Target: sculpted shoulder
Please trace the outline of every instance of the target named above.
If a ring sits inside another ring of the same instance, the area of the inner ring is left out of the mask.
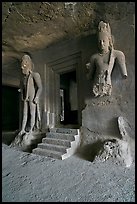
[[[32,76],[35,78],[40,78],[40,74],[37,72],[32,72]]]
[[[115,57],[118,58],[120,58],[123,57],[121,58],[125,57],[124,53],[123,52],[118,50],[114,50],[113,52]]]
[[[92,55],[90,59],[92,61],[98,58],[99,54],[98,56],[98,53],[96,53]]]
[[[41,75],[37,72],[32,72],[32,75],[35,76],[39,76]]]

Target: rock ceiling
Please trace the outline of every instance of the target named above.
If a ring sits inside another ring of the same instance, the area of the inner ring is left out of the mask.
[[[106,20],[115,19],[117,20],[123,17],[127,11],[129,7],[134,7],[133,2],[69,2],[6,2],[2,2],[2,60],[3,64],[7,63],[18,58],[22,52],[32,52],[37,50],[46,48],[54,44],[63,40],[75,38],[79,36],[88,35],[95,32],[95,28],[100,20]]]

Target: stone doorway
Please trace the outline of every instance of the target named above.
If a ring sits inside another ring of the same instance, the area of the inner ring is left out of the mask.
[[[83,82],[82,84],[83,79],[83,75],[81,65],[81,53],[79,52],[59,58],[46,64],[45,65],[45,85],[44,83],[45,91],[45,104],[44,102],[45,117],[44,124],[47,124],[47,127],[51,128],[56,127],[60,127],[78,128],[81,126],[82,122],[81,116],[81,112],[83,105],[83,90],[82,92],[83,86]],[[64,105],[64,110],[63,108]]]
[[[64,125],[78,125],[78,106],[77,89],[77,85],[76,72],[75,70],[73,71],[62,74],[60,74],[60,112],[61,110],[60,117],[60,123]]]
[[[6,86],[2,86],[2,131],[14,131],[18,129],[19,127],[19,95],[18,88],[16,87]]]

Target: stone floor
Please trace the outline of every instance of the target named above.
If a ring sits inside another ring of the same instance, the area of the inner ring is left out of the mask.
[[[78,155],[74,155],[63,161],[36,155],[31,153],[22,152],[13,147],[12,148],[4,144],[2,146],[2,202],[71,202],[135,202],[135,166],[134,162],[130,168],[126,168],[125,166],[119,165],[109,160],[105,162],[92,162],[82,159]]]

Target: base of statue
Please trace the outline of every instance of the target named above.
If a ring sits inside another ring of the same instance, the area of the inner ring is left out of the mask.
[[[45,132],[35,131],[33,132],[26,132],[22,135],[17,135],[14,140],[11,144],[10,146],[12,147],[16,147],[22,150],[22,151],[31,152],[32,152],[32,149],[36,148],[38,143],[41,143],[42,139],[43,138],[47,135],[46,134]]]

